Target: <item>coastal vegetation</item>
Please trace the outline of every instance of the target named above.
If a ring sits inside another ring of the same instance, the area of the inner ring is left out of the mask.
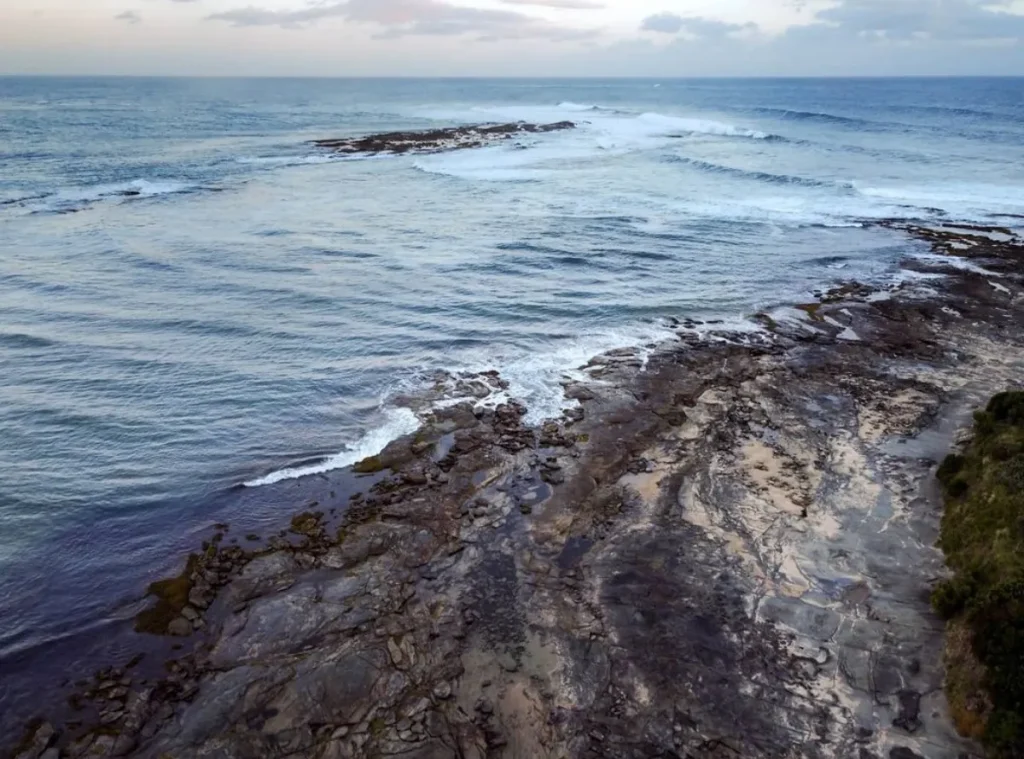
[[[931,597],[935,609],[948,620],[946,653],[947,693],[956,724],[962,733],[981,740],[995,759],[1018,759],[1024,756],[1024,391],[999,393],[975,417],[974,436],[963,452],[948,456],[937,471],[947,499],[939,541],[954,575],[936,587]]]

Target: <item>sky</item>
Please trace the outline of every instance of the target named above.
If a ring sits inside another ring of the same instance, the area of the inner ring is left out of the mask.
[[[1024,0],[0,0],[0,74],[83,74],[315,76],[658,76],[1024,75]]]

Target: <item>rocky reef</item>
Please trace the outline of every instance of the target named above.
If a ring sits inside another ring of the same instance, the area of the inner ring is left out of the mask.
[[[339,510],[306,508],[272,539],[244,549],[216,535],[173,582],[153,586],[155,604],[141,627],[173,635],[184,646],[159,675],[109,667],[76,691],[69,705],[30,725],[14,754],[20,757],[403,757],[407,759],[578,757],[728,759],[955,759],[980,755],[980,746],[958,734],[943,691],[943,623],[930,607],[930,592],[950,575],[937,542],[943,510],[934,472],[975,406],[1024,377],[1024,289],[1019,278],[1024,246],[996,230],[926,230],[893,222],[893,234],[911,234],[926,256],[905,261],[902,283],[882,290],[853,283],[822,293],[814,304],[762,314],[763,332],[734,334],[706,324],[679,323],[676,341],[599,355],[587,367],[588,380],[565,386],[577,406],[537,429],[523,423],[526,409],[512,401],[490,409],[475,400],[502,385],[496,374],[456,377],[437,383],[467,397],[433,412],[422,429],[359,466],[362,488]]]
[[[312,143],[318,147],[344,154],[386,154],[429,153],[480,147],[528,135],[573,129],[577,125],[571,120],[546,124],[534,124],[522,122],[462,126],[428,130],[384,133],[367,136],[317,140]]]

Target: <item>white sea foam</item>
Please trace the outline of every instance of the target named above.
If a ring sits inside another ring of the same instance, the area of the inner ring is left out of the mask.
[[[564,110],[574,112],[583,112],[604,110],[601,106],[590,104],[582,104],[569,101],[566,101],[559,103],[558,108]]]
[[[157,180],[138,179],[127,182],[99,185],[73,190],[66,190],[58,193],[57,199],[91,201],[114,196],[128,196],[149,197],[187,192],[196,189],[194,185],[183,182],[171,180]]]
[[[314,154],[302,155],[262,156],[251,156],[235,158],[235,162],[246,165],[260,165],[280,167],[324,164],[368,160],[393,157],[389,155],[349,155],[323,152]]]
[[[650,352],[650,346],[675,337],[675,332],[665,323],[646,323],[627,328],[584,334],[575,339],[557,341],[542,349],[518,354],[500,354],[478,362],[471,362],[459,367],[459,371],[477,372],[496,370],[509,385],[507,390],[497,392],[484,401],[489,405],[512,398],[524,403],[527,408],[526,423],[539,424],[545,420],[559,417],[564,411],[579,404],[564,395],[565,381],[581,381],[589,378],[584,368],[593,358],[613,349],[635,347],[641,360],[645,361]]]
[[[941,209],[953,217],[967,221],[989,221],[1001,214],[1024,214],[1024,186],[957,182],[952,182],[926,186],[906,185],[882,187],[864,186],[855,182],[855,188],[863,197],[880,200],[904,209],[902,215],[906,215],[905,206],[911,206],[923,209]]]
[[[179,181],[137,179],[125,182],[110,183],[71,188],[63,188],[55,192],[25,199],[21,206],[31,212],[46,212],[75,210],[91,204],[114,198],[147,198],[191,192],[201,188],[197,185]]]
[[[538,424],[547,419],[555,418],[578,403],[565,396],[563,382],[588,379],[584,367],[595,357],[615,348],[637,347],[639,357],[645,361],[653,345],[674,337],[675,333],[666,324],[645,324],[632,329],[614,330],[584,335],[577,339],[553,343],[549,349],[514,355],[500,355],[478,362],[470,362],[453,369],[454,373],[475,373],[496,369],[508,383],[508,389],[498,390],[485,398],[467,397],[447,397],[432,404],[426,411],[469,401],[475,404],[492,407],[512,399],[522,402],[527,406],[526,424]],[[391,406],[382,410],[382,420],[339,453],[311,465],[281,469],[243,483],[247,487],[258,487],[348,467],[370,456],[377,455],[391,442],[418,429],[422,420],[409,407]],[[401,390],[416,393],[415,385],[404,385]]]
[[[963,258],[957,256],[932,253],[917,253],[912,256],[919,260],[964,271],[980,274],[984,276],[1001,277],[1004,275],[989,270],[969,259]]]
[[[707,119],[677,117],[656,113],[644,113],[635,120],[641,124],[643,129],[654,135],[674,136],[678,134],[701,134],[732,137],[741,137],[761,140],[768,139],[771,135],[762,131],[739,127],[735,125]]]
[[[529,149],[510,149],[504,146],[490,146],[474,150],[435,154],[417,158],[413,164],[415,168],[425,172],[475,180],[498,181],[519,181],[540,179],[546,176],[561,163],[569,167],[575,159],[586,159],[591,152],[587,147],[564,140],[556,140],[548,143],[533,146]]]
[[[544,178],[551,165],[658,148],[691,138],[771,139],[773,135],[755,125],[735,124],[708,115],[628,112],[593,104],[566,101],[555,105],[479,106],[462,110],[420,110],[417,115],[449,122],[518,121],[545,123],[568,119],[578,123],[575,131],[545,134],[522,140],[467,158],[453,153],[417,160],[416,167],[423,171],[474,180],[515,181]],[[918,209],[926,216],[935,208],[952,218],[987,223],[1002,214],[1024,212],[1024,187],[967,182],[921,185],[877,186],[864,182],[843,182],[844,198],[824,186],[819,192],[793,191],[784,195],[730,195],[719,203],[707,195],[686,205],[698,215],[703,209],[716,218],[819,225],[839,227],[856,225],[859,220],[907,216],[907,207]]]
[[[389,408],[382,411],[383,418],[381,423],[371,428],[356,441],[350,444],[342,451],[318,463],[306,466],[282,469],[244,483],[245,487],[257,487],[316,474],[320,474],[350,466],[368,457],[379,454],[392,441],[416,431],[420,425],[418,417],[409,408]]]
[[[689,135],[705,135],[762,139],[768,134],[713,120],[674,117],[657,113],[631,114],[595,109],[600,106],[564,103],[558,106],[542,106],[508,108],[494,107],[473,109],[467,112],[432,112],[430,116],[447,121],[496,121],[521,120],[536,123],[547,123],[563,120],[575,113],[587,113],[585,120],[577,120],[577,129],[523,136],[506,143],[472,151],[456,151],[418,157],[413,166],[422,171],[473,180],[494,181],[519,181],[545,178],[547,171],[563,167],[569,169],[596,158],[606,158],[665,145]]]

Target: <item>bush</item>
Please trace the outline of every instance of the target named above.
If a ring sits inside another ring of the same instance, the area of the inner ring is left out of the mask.
[[[958,725],[981,737],[993,759],[1024,759],[1024,391],[995,395],[984,411],[975,415],[975,437],[962,455],[949,455],[936,472],[947,498],[939,542],[955,575],[935,588],[932,594],[933,607],[957,629],[966,629],[970,640],[970,654],[947,660],[949,682],[968,682],[979,672],[986,698],[967,703],[968,688],[951,689],[948,693]]]

